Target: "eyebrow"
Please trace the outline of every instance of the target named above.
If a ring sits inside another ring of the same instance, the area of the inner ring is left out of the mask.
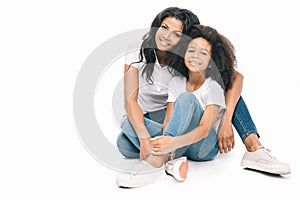
[[[168,24],[164,23],[162,23],[161,26],[164,25],[169,29],[169,28]],[[174,30],[174,32],[182,33],[182,31],[178,30]]]
[[[189,48],[188,46],[188,50],[190,48],[194,48],[195,49],[199,47],[194,47],[196,46],[192,44]],[[201,48],[200,46],[200,50],[204,50],[209,53],[209,51],[205,48]]]

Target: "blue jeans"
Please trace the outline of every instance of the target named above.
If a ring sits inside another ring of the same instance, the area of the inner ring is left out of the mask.
[[[248,109],[242,97],[240,97],[238,101],[233,115],[232,122],[232,123],[243,142],[248,135],[252,134],[256,134],[258,138],[260,137],[257,130],[255,125],[252,119]]]
[[[174,104],[174,109],[173,114],[163,135],[167,135],[175,137],[186,133],[198,127],[199,123],[204,111],[196,97],[192,93],[187,92],[180,94]],[[181,148],[176,150],[175,153],[176,157],[186,156],[189,160],[202,161],[211,160],[217,155],[218,151],[217,136],[216,132],[212,129],[209,133],[209,135],[201,140],[195,143]],[[125,157],[139,157],[139,141],[133,128],[127,117],[122,124],[122,128],[123,132],[119,135],[117,143],[119,150]],[[162,125],[147,118],[145,118],[144,121],[147,129],[151,137],[162,135]]]
[[[128,158],[139,158],[139,141],[133,128],[127,117],[121,125],[122,131],[119,135],[117,139],[117,146],[121,154]],[[258,133],[255,125],[252,119],[248,109],[242,97],[240,97],[235,109],[233,116],[232,123],[243,142],[244,142],[245,138],[250,134],[257,134],[258,137],[260,137]],[[156,115],[146,114],[145,113],[144,122],[152,138],[163,133],[161,131],[162,127],[162,123],[160,120],[160,123],[156,122],[157,119],[163,119],[164,119],[165,115],[165,110],[163,110],[154,114]],[[187,151],[186,147],[177,150],[176,153],[177,157],[180,157],[180,155],[185,155],[184,152],[191,154],[192,153]],[[168,126],[165,134],[169,134],[173,132],[167,130],[172,128]],[[195,147],[197,143],[189,146],[191,151]],[[174,125],[179,124],[177,121]],[[208,137],[213,135],[211,133]]]

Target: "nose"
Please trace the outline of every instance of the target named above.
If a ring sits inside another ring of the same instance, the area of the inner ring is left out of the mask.
[[[164,39],[169,40],[170,40],[172,32],[173,31],[166,30],[164,34],[163,35]]]
[[[193,58],[198,58],[199,60],[200,56],[200,53],[197,51],[195,51],[192,55]]]

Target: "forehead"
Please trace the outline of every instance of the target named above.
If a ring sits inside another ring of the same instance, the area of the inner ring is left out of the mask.
[[[209,51],[211,51],[211,44],[205,39],[201,37],[197,37],[199,38],[194,38],[190,43],[188,46],[191,47],[196,47],[208,50]]]
[[[161,24],[163,24],[167,25],[169,29],[178,31],[182,32],[183,28],[183,22],[181,20],[177,19],[174,17],[166,17],[162,22]]]

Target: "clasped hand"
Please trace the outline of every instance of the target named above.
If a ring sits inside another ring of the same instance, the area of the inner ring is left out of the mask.
[[[154,155],[164,155],[169,153],[176,149],[175,141],[175,137],[169,136],[158,136],[150,139],[151,141],[152,149],[151,153]]]

